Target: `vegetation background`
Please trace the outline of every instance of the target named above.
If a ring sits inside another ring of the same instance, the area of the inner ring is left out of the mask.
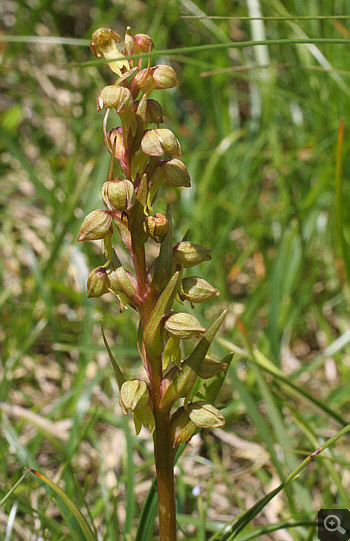
[[[167,126],[178,135],[192,179],[192,190],[164,189],[157,210],[171,204],[178,241],[190,226],[193,241],[214,247],[212,261],[203,265],[199,272],[223,294],[195,313],[205,325],[224,307],[230,309],[225,328],[213,351],[220,357],[233,347],[236,353],[220,402],[227,421],[226,428],[196,435],[176,466],[177,500],[182,539],[204,541],[279,484],[307,455],[342,428],[349,417],[350,368],[349,291],[349,156],[350,63],[349,44],[323,44],[288,44],[207,51],[158,57],[162,63],[170,62],[178,72],[181,87],[159,94]],[[0,128],[1,281],[0,490],[4,496],[28,466],[39,470],[61,486],[93,524],[101,540],[135,539],[137,519],[153,477],[151,438],[145,430],[137,440],[129,420],[121,415],[116,387],[100,333],[101,317],[114,354],[129,375],[141,374],[136,346],[136,319],[130,310],[120,315],[114,298],[86,299],[87,270],[101,264],[100,246],[75,242],[83,216],[100,205],[100,187],[107,177],[109,156],[103,147],[102,118],[94,106],[98,91],[114,79],[105,65],[80,65],[93,58],[86,44],[93,30],[108,25],[123,35],[126,26],[151,35],[158,50],[247,40],[350,37],[350,20],[317,20],[319,15],[348,15],[346,0],[172,0],[127,1],[7,0],[1,3],[0,59],[1,63]],[[319,507],[350,508],[349,442],[344,437],[331,449],[316,458],[288,488],[276,496],[238,537],[304,541],[316,535],[308,526],[288,528],[289,523],[314,519]],[[37,478],[29,475],[0,509],[0,537],[6,540],[72,539],[54,501]],[[85,39],[71,45],[46,42],[49,36]],[[249,21],[243,17],[260,15],[292,19]],[[336,139],[341,117],[345,119],[345,142]],[[277,523],[284,529],[264,534],[259,528]],[[18,36],[40,36],[40,43],[21,42]],[[202,15],[232,17],[220,19],[197,18]]]

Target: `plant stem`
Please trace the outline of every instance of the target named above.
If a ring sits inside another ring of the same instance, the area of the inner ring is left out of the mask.
[[[158,494],[158,502],[160,537],[160,541],[176,541],[176,513],[174,483],[174,450],[172,449],[169,430],[169,417],[168,413],[157,411],[155,413],[155,430],[153,435],[154,443],[155,462],[156,466]]]
[[[158,501],[160,541],[176,541],[177,537],[176,528],[176,514],[174,480],[174,459],[175,455],[170,436],[170,423],[169,412],[160,410],[160,391],[162,379],[162,362],[161,358],[157,358],[149,359],[148,357],[146,362],[151,388],[151,393],[153,404],[153,411],[155,419],[155,429],[153,435],[156,472],[157,479]],[[136,243],[132,233],[132,243],[133,247],[132,254],[139,293],[141,298],[141,303],[139,311],[143,329],[145,329],[152,312],[154,300],[147,293],[146,274],[145,255],[144,246]]]
[[[170,434],[170,423],[169,412],[160,410],[160,392],[162,377],[162,362],[161,358],[154,358],[149,362],[150,370],[150,380],[152,392],[153,409],[155,420],[155,429],[153,435],[156,472],[157,480],[160,541],[176,541],[177,537],[176,532],[176,512],[175,499],[174,476],[174,461],[175,455]]]

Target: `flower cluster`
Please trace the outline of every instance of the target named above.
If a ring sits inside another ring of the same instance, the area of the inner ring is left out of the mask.
[[[161,186],[190,187],[190,177],[185,164],[180,160],[181,150],[179,141],[171,130],[161,127],[163,120],[161,104],[149,97],[153,90],[170,89],[180,84],[173,68],[165,64],[152,67],[148,56],[147,66],[143,67],[143,57],[153,49],[153,42],[147,34],[132,35],[129,27],[126,31],[123,50],[119,50],[120,36],[112,29],[100,28],[92,36],[91,49],[97,57],[103,56],[110,68],[117,76],[115,83],[104,87],[97,97],[97,111],[106,110],[104,124],[104,143],[111,156],[108,178],[102,187],[102,200],[105,208],[92,211],[83,221],[78,241],[102,240],[106,262],[90,272],[87,285],[87,297],[98,297],[111,292],[118,301],[121,310],[128,306],[138,311],[140,318],[138,346],[148,380],[119,378],[121,408],[124,413],[133,412],[137,434],[144,425],[153,432],[157,427],[157,419],[167,419],[172,449],[189,440],[197,428],[224,426],[224,418],[212,404],[226,374],[229,356],[222,363],[207,354],[210,345],[224,318],[225,312],[206,330],[192,314],[172,311],[174,301],[194,303],[202,303],[218,295],[218,290],[197,275],[184,276],[185,270],[211,259],[209,248],[191,242],[186,238],[174,245],[170,210],[166,214],[153,212],[153,207]],[[128,269],[120,266],[113,240],[115,232],[130,253],[133,266]],[[159,244],[159,256],[146,265],[145,247],[149,238]],[[183,360],[181,340],[197,339],[197,345],[187,358]],[[107,122],[110,114],[119,116],[118,126],[107,131]],[[179,398],[185,399],[182,405],[173,411]],[[114,172],[116,164],[119,172],[117,177]],[[142,55],[135,61],[134,55]]]

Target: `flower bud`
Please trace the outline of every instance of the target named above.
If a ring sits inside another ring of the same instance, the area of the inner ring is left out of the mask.
[[[137,286],[136,281],[133,275],[127,271],[121,266],[115,270],[109,273],[110,288],[117,294],[119,293],[123,293],[129,302],[133,305],[139,300]]]
[[[114,155],[120,164],[123,169],[125,170],[127,162],[127,151],[124,140],[123,131],[121,127],[118,127],[108,131],[106,135],[106,139],[105,143],[109,152],[112,153],[114,147]]]
[[[194,303],[200,303],[205,302],[213,297],[218,296],[220,292],[203,279],[195,276],[191,276],[183,279],[181,285],[179,292],[180,300],[187,300]]]
[[[173,255],[176,260],[182,267],[189,268],[198,264],[204,261],[207,261],[211,259],[210,253],[212,249],[204,246],[187,241],[182,241],[174,246]]]
[[[139,33],[134,36],[133,35],[134,50],[134,54],[145,53],[149,52],[154,48],[154,44],[151,38],[146,34]]]
[[[217,360],[209,356],[206,356],[201,363],[198,372],[198,376],[204,379],[208,379],[218,374],[223,370],[227,368],[227,364]]]
[[[109,213],[109,211],[103,210],[94,210],[85,217],[82,224],[78,238],[78,242],[89,240],[96,240],[103,239],[107,236],[112,232],[112,218]]]
[[[133,101],[132,96],[128,88],[113,85],[105,86],[100,94],[99,99],[99,104],[102,102],[105,107],[109,109],[115,108],[117,113],[123,113],[131,111],[133,107]]]
[[[145,219],[144,224],[144,231],[154,239],[158,242],[162,242],[168,232],[169,228],[169,224],[168,220],[165,215],[161,213],[158,213],[154,216],[149,216]]]
[[[196,402],[188,405],[189,417],[192,422],[199,428],[219,428],[225,426],[225,420],[223,416],[220,411],[210,404],[203,402]]]
[[[125,382],[123,384],[120,391],[120,404],[125,415],[130,411],[133,412],[138,408],[145,406],[147,404],[149,397],[149,392],[146,384],[143,380],[133,379]]]
[[[152,70],[153,80],[157,89],[169,89],[178,86],[180,84],[178,79],[176,73],[172,67],[168,65],[156,65]]]
[[[153,156],[162,156],[166,152],[170,154],[170,155],[179,156],[181,155],[181,151],[180,144],[174,133],[167,129],[163,128],[158,128],[152,129],[146,131],[141,142],[141,147],[144,153]]]
[[[167,331],[172,335],[177,337],[181,339],[188,339],[198,337],[202,335],[206,330],[206,329],[202,327],[200,323],[193,315],[185,313],[174,313],[166,319],[164,326]]]
[[[103,267],[99,267],[92,270],[89,275],[87,283],[87,297],[91,298],[94,297],[100,297],[109,291],[110,285],[109,279],[106,271]]]
[[[162,109],[162,108],[159,102],[153,99],[149,99],[148,101],[147,99],[147,123],[153,123],[157,125],[158,125],[163,122]]]
[[[133,206],[135,199],[135,192],[133,184],[131,181],[124,179],[115,179],[117,180],[109,181],[104,183],[102,189],[102,198],[107,207],[110,208],[110,206],[122,212],[129,210]]]
[[[133,114],[141,116],[145,122],[146,125],[153,123],[159,126],[163,121],[162,108],[159,102],[153,99],[149,99],[143,100],[148,97],[144,95],[142,100],[138,100],[134,102],[133,109]]]
[[[117,43],[120,43],[121,39],[118,33],[109,28],[100,28],[92,34],[92,40],[90,44],[90,47],[95,56],[100,57],[103,55],[106,60],[111,59],[119,59],[109,63],[109,66],[113,72],[121,76],[124,71],[129,71],[130,67],[128,62],[122,53],[118,50]]]
[[[164,172],[165,177],[167,186],[176,187],[191,187],[190,176],[187,169],[185,165],[181,160],[175,158],[163,163],[161,167]]]
[[[141,90],[146,94],[150,94],[155,87],[155,85],[150,69],[146,68],[139,71],[131,80],[129,84],[129,88],[133,98],[135,99],[138,95]]]
[[[124,53],[128,56],[132,55],[133,53],[134,44],[132,35],[131,34],[131,28],[128,26],[126,29],[124,40]]]

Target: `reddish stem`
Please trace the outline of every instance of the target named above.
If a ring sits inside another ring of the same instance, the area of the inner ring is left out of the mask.
[[[170,434],[170,419],[169,412],[160,410],[160,392],[162,380],[162,361],[160,357],[146,360],[146,364],[150,382],[155,422],[155,429],[153,435],[155,461],[157,480],[160,541],[176,541],[177,537],[176,530],[176,514],[174,480],[174,454]],[[144,331],[151,316],[155,301],[154,295],[150,294],[146,281],[146,269],[144,245],[136,244],[132,234],[132,255],[141,303],[139,310],[142,326]]]

